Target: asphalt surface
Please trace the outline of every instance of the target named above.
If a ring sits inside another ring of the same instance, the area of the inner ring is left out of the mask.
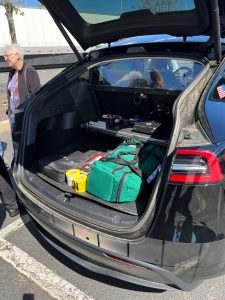
[[[93,273],[81,267],[63,256],[52,248],[40,235],[27,215],[19,216],[11,218],[7,215],[2,204],[0,202],[0,300],[39,300],[60,299],[65,300],[69,299],[86,300],[90,299],[103,300],[116,300],[120,299],[127,300],[176,300],[180,299],[197,300],[223,300],[225,297],[225,276],[206,281],[191,292],[173,291],[168,291],[164,292],[129,284],[104,276]],[[8,121],[0,122],[0,138],[3,142],[6,149],[5,157],[9,162],[12,157],[12,147]],[[48,71],[42,74],[46,79],[51,77]]]

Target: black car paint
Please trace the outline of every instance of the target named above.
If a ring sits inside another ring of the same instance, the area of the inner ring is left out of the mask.
[[[130,281],[128,275],[139,284],[155,287],[155,282],[161,283],[158,288],[166,289],[173,285],[179,288],[188,290],[193,288],[196,282],[200,282],[201,280],[223,274],[225,265],[225,254],[224,250],[225,240],[224,182],[213,184],[192,185],[168,184],[167,189],[164,193],[165,198],[149,231],[141,240],[123,240],[112,236],[107,238],[103,233],[98,233],[98,245],[93,245],[74,236],[74,228],[79,225],[75,222],[57,214],[46,206],[42,204],[38,204],[38,200],[23,187],[15,174],[16,183],[15,187],[21,200],[33,218],[42,226],[37,228],[53,243],[58,250],[69,255],[75,253],[74,260],[87,267],[88,262],[102,267],[101,273]],[[217,120],[211,117],[210,113],[222,116],[217,110],[217,103],[211,103],[207,98],[205,102],[207,119],[217,143],[200,148],[214,152],[219,158],[225,175],[223,158],[225,151],[225,145],[224,136],[221,137],[220,128],[224,128],[223,123],[218,126]],[[182,241],[174,241],[174,228],[185,220],[187,224],[194,222],[199,226],[204,224],[207,228],[201,236],[201,240],[194,242],[190,241],[191,226]],[[61,242],[60,246],[51,238],[47,232]],[[225,102],[220,104],[221,112],[225,110]],[[103,253],[113,255],[115,259],[107,258]],[[117,259],[123,259],[128,262],[117,261]],[[115,275],[112,270],[119,270]],[[140,272],[140,267],[145,271]]]
[[[118,263],[114,260],[108,259],[105,263],[105,258],[102,254],[108,252],[116,257],[129,260],[135,259],[139,262],[144,261],[153,266],[145,265],[146,268],[154,269],[154,267],[159,267],[162,273],[162,277],[157,273],[151,271],[148,275],[148,286],[155,286],[154,282],[161,282],[162,286],[158,285],[158,288],[166,289],[173,285],[180,288],[188,290],[194,288],[196,283],[206,278],[224,273],[224,236],[225,232],[224,207],[224,183],[219,184],[199,185],[184,186],[186,185],[168,184],[167,191],[165,192],[166,200],[148,235],[141,241],[136,241],[128,240],[124,242],[119,239],[111,238],[100,237],[96,259],[96,249],[91,245],[87,246],[87,251],[80,261],[75,258],[74,259],[85,265],[85,259],[94,264],[102,264],[106,267],[102,270],[103,274],[108,274],[108,268],[115,269]],[[78,257],[79,255],[80,240],[74,237],[74,229],[75,223],[71,223],[55,216],[53,211],[50,213],[47,208],[41,207],[30,200],[18,190],[19,195],[23,204],[38,223],[62,243],[58,249],[65,253],[65,244],[69,248],[70,255],[74,250]],[[197,243],[190,243],[190,232],[186,233],[188,237],[184,237],[185,242],[173,242],[174,229],[177,223],[190,220],[190,216],[198,225],[204,223],[209,230],[205,231],[202,240]],[[210,150],[220,157],[223,166],[223,155],[225,147],[225,142],[221,142],[216,145],[212,145],[209,147],[201,147],[201,149]],[[132,277],[139,276],[136,272],[135,267],[129,272]],[[116,278],[122,277],[123,271],[118,274],[114,274]],[[138,284],[145,284],[140,280],[136,279]],[[166,269],[166,281],[163,274]],[[214,237],[211,233],[211,230],[215,233]],[[56,241],[54,241],[56,247],[58,247]],[[174,278],[174,274],[180,274]],[[125,275],[124,279],[128,280]],[[220,197],[213,197],[216,195]],[[43,234],[46,235],[45,230]]]
[[[155,236],[147,236],[140,241],[123,240],[108,237],[103,234],[98,234],[98,245],[93,245],[87,241],[78,239],[74,234],[77,224],[64,218],[59,218],[52,212],[36,204],[18,189],[18,193],[21,200],[30,214],[34,219],[38,229],[47,240],[59,251],[83,266],[99,273],[138,284],[163,289],[170,289],[171,286],[185,290],[192,290],[201,280],[223,274],[225,265],[225,251],[224,253],[225,240],[222,234],[217,236],[219,239],[213,242],[195,243],[173,242],[168,239],[168,231],[164,231],[165,227],[163,225],[160,231],[162,240]],[[187,187],[187,191],[183,198],[182,205],[179,205],[180,198],[178,195],[180,191],[174,196],[173,190],[177,189],[180,190],[179,186],[171,186],[169,188],[171,195],[167,204],[175,203],[174,214],[185,214],[187,210],[187,204],[190,203],[189,193],[203,197],[198,200],[199,207],[199,215],[195,219],[204,220],[208,219],[212,221],[211,211],[213,211],[214,221],[212,225],[218,228],[221,226],[219,233],[224,232],[224,204],[222,210],[220,205],[224,200],[223,192],[224,190],[223,186],[210,186],[203,195],[201,191],[207,187],[200,187]],[[210,196],[219,192],[221,193],[221,199],[214,204]],[[198,218],[204,210],[203,209],[205,201],[207,205],[208,215],[203,214],[204,218]],[[154,224],[158,229],[162,224],[158,222]],[[196,201],[196,197],[192,196],[193,201]],[[203,196],[209,195],[206,200]],[[176,223],[174,219],[171,223]]]

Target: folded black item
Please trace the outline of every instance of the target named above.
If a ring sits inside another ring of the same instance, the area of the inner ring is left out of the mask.
[[[76,151],[76,150],[74,145],[70,145],[53,153],[42,158],[37,162],[37,171],[41,173],[58,182],[65,182],[65,174],[67,170],[77,168],[82,164],[86,162],[90,157],[97,153],[98,152],[94,150],[90,150],[83,153],[84,152]]]
[[[88,126],[91,128],[108,129],[114,129],[114,127],[120,123],[121,117],[117,115],[105,114],[97,121],[89,121]]]
[[[162,124],[155,121],[149,121],[147,122],[141,122],[135,123],[133,127],[133,131],[141,133],[150,134],[156,133],[155,132],[160,126]]]

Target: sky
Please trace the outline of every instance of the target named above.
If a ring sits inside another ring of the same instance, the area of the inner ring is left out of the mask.
[[[39,2],[36,0],[23,0],[23,2],[29,6],[36,7]]]

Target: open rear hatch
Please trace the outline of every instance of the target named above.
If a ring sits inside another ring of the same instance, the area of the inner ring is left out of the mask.
[[[55,20],[63,24],[78,42],[84,50],[90,47],[95,46],[101,43],[109,43],[124,38],[143,35],[166,34],[185,37],[189,36],[204,35],[211,36],[215,49],[218,60],[221,56],[220,36],[222,38],[225,32],[223,29],[225,22],[224,17],[225,5],[222,0],[210,0],[204,1],[200,0],[174,1],[150,1],[132,0],[124,2],[123,0],[110,2],[102,0],[91,1],[67,0],[41,0]],[[222,30],[219,29],[222,25]]]

